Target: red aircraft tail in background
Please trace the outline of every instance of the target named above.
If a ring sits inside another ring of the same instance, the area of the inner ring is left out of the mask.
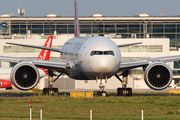
[[[50,53],[51,51],[50,50],[46,50],[42,49],[37,59],[45,60],[49,60],[50,58]],[[44,45],[44,47],[51,47],[52,45],[53,36],[49,36]]]
[[[42,49],[37,59],[45,60],[49,60],[50,58],[50,53],[51,51],[50,50],[46,50]],[[53,36],[49,36],[44,45],[44,47],[51,47],[52,45]],[[47,70],[43,68],[38,68],[44,71],[47,76],[48,72]]]

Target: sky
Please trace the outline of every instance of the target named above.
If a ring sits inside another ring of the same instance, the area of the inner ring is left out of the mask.
[[[150,15],[153,16],[160,16],[161,14],[161,8],[164,16],[164,8],[166,16],[169,16],[169,11],[171,16],[179,15],[180,13],[180,0],[77,0],[78,4],[78,15],[81,16],[90,16],[98,12],[98,13],[103,15],[106,16],[133,16],[141,13],[145,13]],[[24,8],[25,10],[25,15],[23,16],[45,16],[49,14],[57,14],[61,16],[74,16],[74,0],[0,0],[0,15],[3,15],[4,13],[9,14],[13,14],[18,15],[17,10],[19,8]]]

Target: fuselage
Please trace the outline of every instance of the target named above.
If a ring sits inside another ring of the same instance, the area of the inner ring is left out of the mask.
[[[63,45],[61,52],[61,59],[65,61],[68,61],[71,68],[70,72],[69,77],[76,79],[89,79],[93,80],[100,79],[107,79],[113,76],[118,70],[120,66],[121,60],[121,56],[120,51],[117,45],[111,40],[105,37],[101,37],[97,36],[99,37],[82,37],[78,38],[76,37],[69,40]]]
[[[11,81],[10,80],[10,73],[12,69],[11,67],[0,67],[0,79],[7,80]]]

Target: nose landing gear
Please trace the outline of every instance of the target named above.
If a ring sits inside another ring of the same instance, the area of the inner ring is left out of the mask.
[[[100,83],[99,87],[100,89],[97,93],[98,96],[106,97],[107,95],[107,94],[104,90],[105,86],[102,84],[105,79],[105,82],[107,82],[107,77],[105,77],[101,74],[98,78],[97,76],[97,80],[101,82]]]

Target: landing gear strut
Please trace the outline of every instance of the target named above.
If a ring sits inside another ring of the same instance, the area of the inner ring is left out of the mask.
[[[103,80],[107,81],[107,78],[102,75],[101,75],[96,79],[99,80],[100,82],[100,86],[99,84],[100,91],[97,92],[98,97],[99,96],[106,97],[107,95],[107,94],[104,90],[105,86],[102,84]],[[99,78],[100,79],[98,79],[98,78]]]
[[[56,80],[62,75],[62,73],[58,75],[56,79],[54,80],[53,81],[53,76],[55,76],[55,75],[52,70],[49,70],[48,73],[48,88],[44,88],[43,91],[44,96],[45,95],[48,94],[49,95],[53,95],[58,92],[58,88],[53,88],[53,85]]]
[[[122,88],[117,88],[117,95],[120,96],[132,96],[132,88],[127,88],[128,80],[128,71],[124,71],[122,75],[123,75],[123,80],[121,80],[117,74],[115,76],[118,80],[122,82]]]

